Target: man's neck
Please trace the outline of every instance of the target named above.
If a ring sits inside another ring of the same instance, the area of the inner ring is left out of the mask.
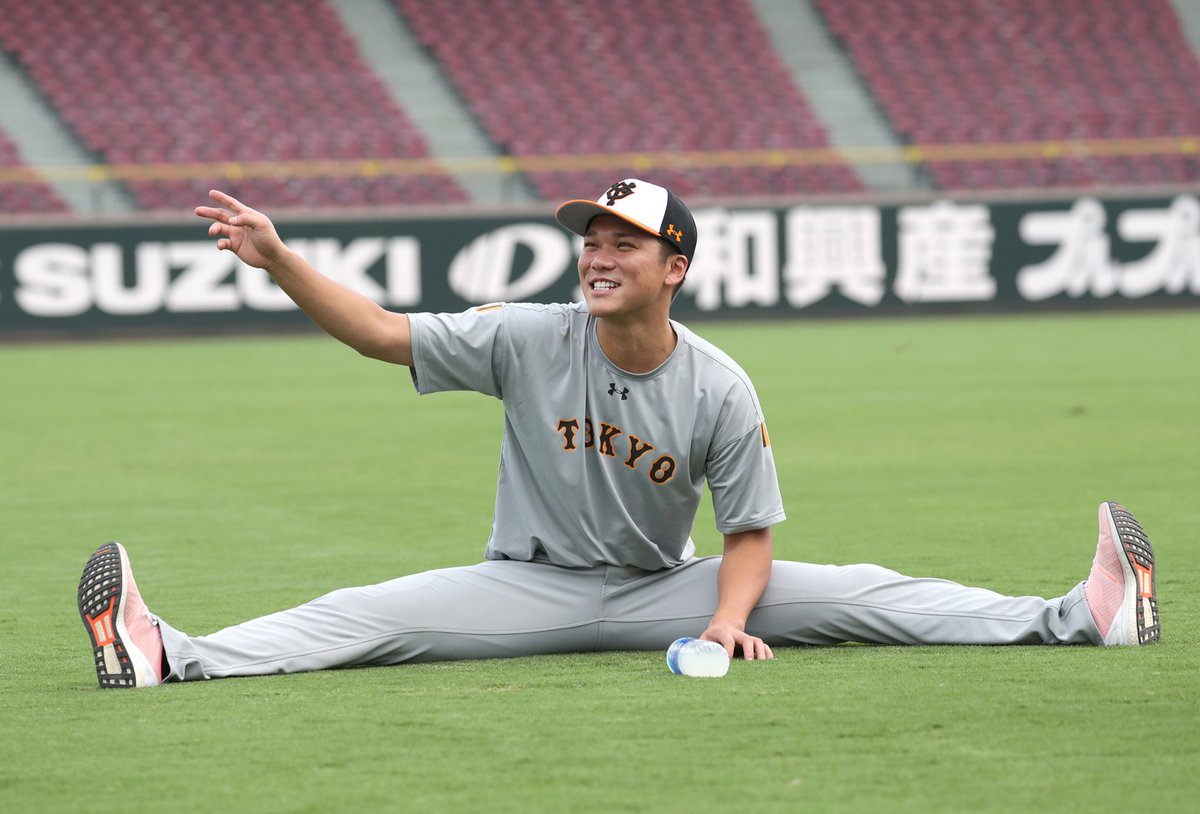
[[[674,330],[667,318],[649,325],[642,323],[621,323],[602,318],[598,320],[597,335],[601,348],[612,363],[625,371],[638,374],[651,372],[668,359],[675,348],[678,340]]]

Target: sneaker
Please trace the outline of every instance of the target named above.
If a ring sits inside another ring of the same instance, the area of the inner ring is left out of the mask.
[[[83,571],[78,588],[78,606],[80,615],[92,641],[96,669],[100,688],[142,687],[158,685],[162,682],[163,647],[161,635],[156,622],[144,605],[132,573],[126,551],[119,543],[110,542],[97,549],[90,557]]]
[[[1085,599],[1105,645],[1142,645],[1158,639],[1161,633],[1156,598],[1153,550],[1146,534],[1133,516],[1119,503],[1105,502],[1099,506],[1099,540],[1091,571],[1084,587]]]

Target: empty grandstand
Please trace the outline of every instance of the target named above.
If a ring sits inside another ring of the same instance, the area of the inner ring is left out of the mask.
[[[187,210],[219,181],[251,199],[271,201],[282,207],[324,207],[455,202],[465,198],[449,177],[437,170],[399,174],[334,174],[322,170],[321,161],[423,159],[429,155],[421,136],[383,90],[377,78],[360,56],[327,3],[298,0],[245,4],[232,16],[217,15],[205,4],[168,0],[115,4],[68,0],[45,0],[36,4],[15,4],[0,17],[0,43],[24,70],[70,129],[100,163],[126,166],[126,184],[143,208]],[[231,178],[197,169],[195,164],[258,163],[244,178]]]
[[[750,195],[853,191],[861,186],[844,164],[775,166],[743,165],[727,154],[790,148],[825,148],[828,144],[824,131],[771,48],[750,4],[738,0],[696,0],[685,5],[618,0],[600,5],[570,0],[516,0],[498,5],[487,0],[465,0],[451,4],[395,0],[425,46],[434,54],[480,121],[506,153],[522,157],[583,155],[601,166],[588,168],[585,161],[568,162],[565,169],[535,169],[531,174],[538,191],[550,201],[606,185],[612,178],[635,174],[639,168],[627,158],[609,162],[597,156],[649,152],[664,164],[655,175],[682,195]],[[725,154],[725,164],[672,167],[671,157],[697,153]]]
[[[1200,66],[1168,0],[1058,0],[1048,3],[1025,0],[815,0],[833,33],[846,47],[870,91],[904,141],[916,145],[1006,144],[1109,141],[1109,147],[1093,145],[1081,156],[1047,147],[1045,153],[995,150],[995,157],[963,160],[932,160],[928,165],[933,185],[940,189],[1034,188],[1068,186],[1163,184],[1200,179],[1200,163],[1195,154],[1137,154],[1136,148],[1122,150],[1120,140],[1200,135]]]
[[[44,115],[85,158],[29,158],[28,140],[0,92],[0,213],[83,211],[87,205],[63,197],[61,184],[115,183],[130,209],[185,212],[214,184],[275,209],[486,204],[465,180],[478,173],[508,174],[535,200],[554,201],[600,187],[619,176],[648,173],[691,199],[861,193],[873,184],[863,163],[906,161],[918,168],[917,182],[932,190],[1046,189],[1179,184],[1200,179],[1200,62],[1170,0],[1059,0],[699,0],[676,2],[545,0],[295,0],[245,4],[232,16],[186,0],[136,0],[120,4],[68,0],[8,4],[0,20],[0,68],[44,103]],[[809,97],[816,77],[839,84],[828,97],[849,99],[878,116],[878,144],[856,151],[834,142],[840,109]],[[786,18],[803,7],[810,34],[852,67],[845,77],[830,71],[818,48],[798,56],[778,34]],[[447,152],[425,104],[440,104],[482,134],[473,154]],[[409,79],[386,58],[390,45],[440,79],[422,98],[394,92]]]

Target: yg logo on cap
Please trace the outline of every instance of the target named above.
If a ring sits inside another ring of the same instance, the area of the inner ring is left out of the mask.
[[[611,206],[615,205],[616,201],[628,196],[634,194],[636,183],[630,183],[622,181],[616,183],[606,191],[607,205]]]

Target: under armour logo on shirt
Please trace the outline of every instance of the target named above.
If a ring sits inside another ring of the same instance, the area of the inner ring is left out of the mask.
[[[622,388],[618,389],[615,382],[609,384],[610,386],[609,395],[620,395],[621,400],[628,400],[628,395],[629,391],[628,388]]]
[[[630,183],[623,181],[616,183],[606,191],[607,205],[611,206],[615,205],[616,201],[633,194],[637,183]]]

